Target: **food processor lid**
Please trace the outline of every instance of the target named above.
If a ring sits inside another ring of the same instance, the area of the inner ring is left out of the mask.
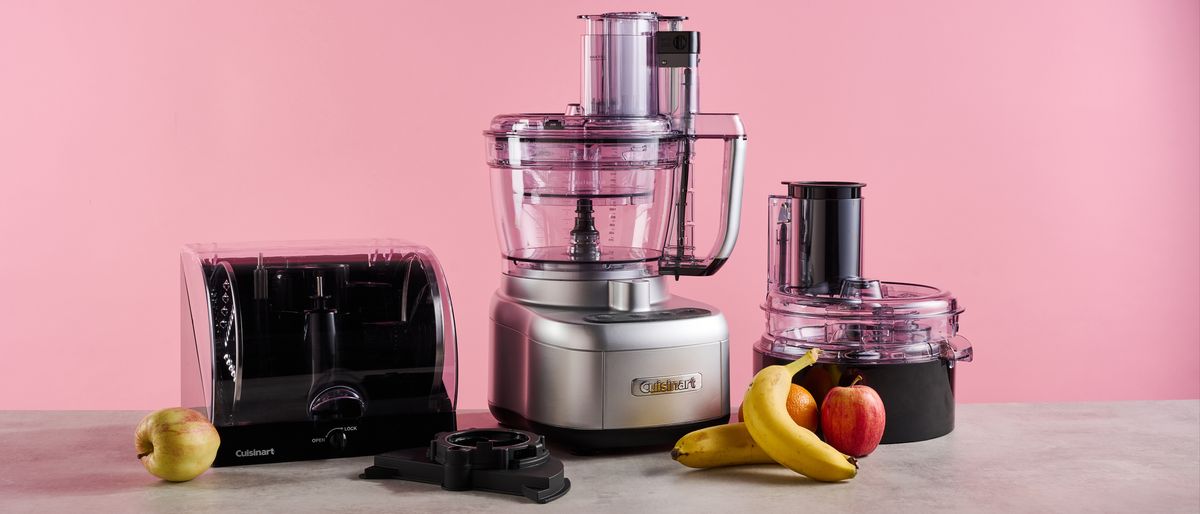
[[[953,294],[932,286],[857,278],[845,279],[837,295],[792,293],[782,290],[769,292],[765,306],[768,318],[768,336],[764,338],[765,350],[776,355],[799,355],[811,348],[822,349],[821,361],[862,364],[905,363],[933,361],[941,358],[951,363],[972,360],[972,350],[969,341],[957,334],[958,326],[957,315],[963,311]]]
[[[863,278],[844,279],[839,294],[805,294],[784,288],[770,293],[765,307],[768,312],[806,317],[873,320],[890,319],[901,320],[926,318],[958,314],[963,312],[956,299],[950,292],[931,286],[911,283],[889,282]]]
[[[840,327],[831,325],[822,327],[800,327],[789,329],[779,334],[766,334],[758,346],[759,350],[770,355],[791,360],[797,359],[810,349],[822,350],[817,361],[848,365],[914,364],[942,360],[951,368],[958,362],[970,362],[973,358],[973,349],[970,341],[960,335],[942,339],[916,338],[912,341],[904,342],[891,341],[884,343],[871,340],[871,334],[884,333],[897,333],[901,331],[877,326],[849,327],[844,329],[844,335],[832,336],[833,329]],[[866,338],[865,340],[854,340],[847,337]]]
[[[518,113],[497,115],[493,118],[485,135],[501,138],[519,138],[524,142],[531,140],[551,142],[602,141],[619,141],[624,142],[648,139],[674,139],[682,136],[679,131],[673,130],[670,117],[663,115],[641,117],[631,116],[585,116],[579,104],[569,104],[566,114],[552,113]]]
[[[763,307],[767,314],[767,332],[757,348],[778,357],[794,357],[814,347],[823,350],[820,360],[827,362],[866,364],[928,362],[944,358],[948,363],[971,359],[970,343],[958,335],[958,315],[963,311],[952,293],[927,285],[883,281],[862,277],[862,182],[821,182],[783,182],[788,188],[788,196],[770,196],[770,223],[773,240],[768,266],[768,293]]]

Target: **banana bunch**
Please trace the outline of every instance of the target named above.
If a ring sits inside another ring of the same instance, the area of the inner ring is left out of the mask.
[[[754,377],[743,404],[744,423],[734,423],[710,427],[687,434],[677,442],[671,453],[672,458],[689,467],[702,468],[734,465],[776,462],[796,472],[818,481],[834,482],[854,478],[857,472],[856,459],[839,452],[811,431],[796,424],[786,411],[786,403],[793,376],[802,369],[814,363],[819,353],[818,349],[812,349],[799,359],[785,366],[776,365],[764,368]]]

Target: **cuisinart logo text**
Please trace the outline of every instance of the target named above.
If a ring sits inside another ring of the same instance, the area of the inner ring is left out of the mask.
[[[639,378],[633,380],[631,390],[634,396],[646,396],[677,393],[698,390],[702,387],[701,374],[696,373],[681,375],[657,377]]]
[[[269,448],[267,449],[255,449],[239,450],[235,451],[235,456],[240,458],[243,457],[250,457],[271,456],[275,455],[275,448]]]

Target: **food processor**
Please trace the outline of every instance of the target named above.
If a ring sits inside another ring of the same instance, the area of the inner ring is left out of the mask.
[[[504,258],[501,284],[492,301],[490,410],[500,423],[546,434],[549,440],[582,450],[642,446],[672,442],[687,431],[727,420],[729,413],[728,376],[728,328],[724,316],[713,306],[669,294],[666,277],[713,275],[731,254],[737,236],[746,137],[738,115],[699,113],[698,99],[699,32],[683,31],[684,17],[645,12],[622,12],[584,16],[582,100],[559,112],[496,115],[485,134],[496,221]],[[707,254],[696,254],[693,239],[693,179],[697,162],[696,145],[705,139],[723,142],[723,191],[716,243]]]
[[[793,361],[813,347],[822,351],[816,364],[797,373],[793,381],[809,390],[820,403],[831,388],[851,385],[857,377],[879,394],[886,410],[886,425],[881,443],[898,443],[933,439],[954,430],[954,382],[957,362],[972,360],[973,350],[970,342],[958,333],[958,319],[963,310],[951,293],[931,286],[863,278],[862,265],[863,184],[851,182],[791,182],[786,196],[770,196],[769,220],[771,232],[768,271],[768,290],[764,307],[768,328],[754,349],[754,370]]]

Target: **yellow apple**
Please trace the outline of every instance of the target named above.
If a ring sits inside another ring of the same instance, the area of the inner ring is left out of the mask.
[[[200,475],[211,466],[221,441],[215,428],[201,413],[185,408],[169,408],[154,412],[143,418],[136,428],[135,441],[137,457],[148,471],[156,477],[173,482],[188,481]]]

